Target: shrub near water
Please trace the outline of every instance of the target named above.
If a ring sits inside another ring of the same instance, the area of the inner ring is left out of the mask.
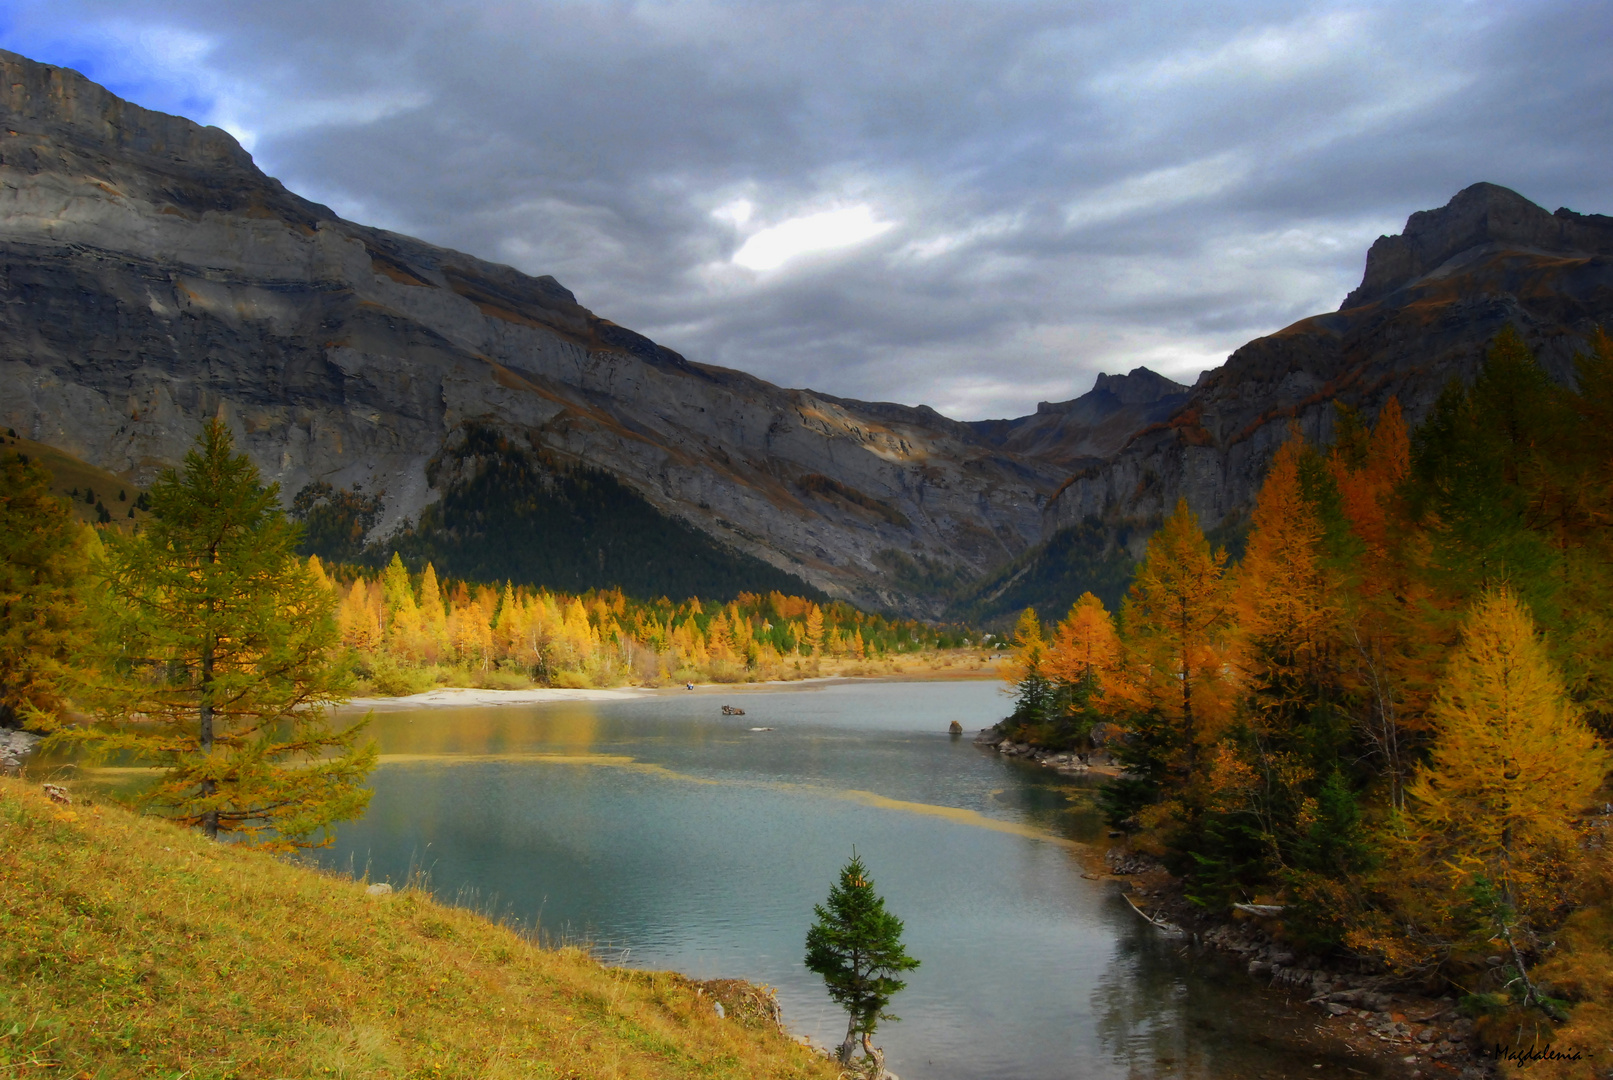
[[[248,1076],[433,1077],[831,1077],[833,1068],[781,1035],[719,1019],[697,986],[675,974],[606,969],[579,950],[542,951],[509,930],[410,890],[385,898],[368,898],[361,885],[114,808],[55,805],[22,781],[0,779],[0,1076],[185,1076],[187,1080]]]

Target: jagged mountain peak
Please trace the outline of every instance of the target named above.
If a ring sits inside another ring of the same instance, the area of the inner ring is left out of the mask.
[[[1413,283],[1464,253],[1491,243],[1552,253],[1613,254],[1613,216],[1579,214],[1562,207],[1553,214],[1508,188],[1482,181],[1461,190],[1444,207],[1412,213],[1402,234],[1380,237],[1369,250],[1362,284],[1345,298],[1341,311],[1371,303]]]
[[[1099,373],[1090,393],[1110,393],[1123,404],[1130,405],[1150,404],[1162,398],[1184,392],[1189,388],[1143,366],[1139,366],[1124,375]]]
[[[1098,374],[1092,389],[1077,398],[1061,402],[1039,402],[1035,414],[1010,420],[977,421],[971,425],[979,435],[998,447],[1070,468],[1079,468],[1114,454],[1136,433],[1164,419],[1186,401],[1189,389],[1141,365],[1126,374]]]
[[[1419,423],[1452,380],[1471,381],[1496,335],[1509,326],[1524,338],[1548,376],[1563,382],[1573,377],[1573,359],[1599,327],[1613,327],[1613,217],[1560,210],[1553,214],[1498,184],[1476,184],[1462,190],[1444,207],[1411,214],[1403,234],[1378,239],[1370,251],[1365,279],[1340,311],[1315,315],[1239,347],[1223,365],[1204,375],[1171,415],[1135,436],[1111,459],[1076,474],[1048,506],[1046,536],[1077,528],[1095,545],[1124,543],[1136,558],[1154,525],[1183,497],[1208,528],[1231,540],[1243,528],[1271,456],[1295,428],[1315,444],[1331,440],[1339,404],[1370,420],[1393,395],[1410,423]]]

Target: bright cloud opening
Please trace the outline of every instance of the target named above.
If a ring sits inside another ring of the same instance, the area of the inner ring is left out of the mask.
[[[893,222],[879,221],[870,206],[858,206],[821,212],[791,219],[761,230],[749,237],[731,259],[734,264],[753,270],[772,270],[801,255],[850,247],[883,234],[894,226]]]
[[[755,209],[754,205],[749,199],[739,198],[722,206],[711,212],[713,217],[728,223],[736,228],[742,227],[750,221]]]

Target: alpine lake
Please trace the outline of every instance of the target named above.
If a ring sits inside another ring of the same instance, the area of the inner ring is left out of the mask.
[[[1339,1078],[1385,1075],[1381,1066],[1320,1033],[1314,1011],[1245,975],[1228,957],[1156,930],[1128,907],[1116,883],[1093,873],[1110,841],[1093,797],[1099,783],[982,751],[970,738],[1009,708],[999,682],[873,682],[836,680],[785,687],[703,688],[615,700],[377,710],[371,728],[382,753],[368,814],[339,828],[335,845],[319,854],[325,866],[398,883],[422,876],[437,894],[512,919],[550,942],[587,946],[605,963],[679,971],[697,979],[738,977],[776,988],[788,1027],[824,1047],[841,1041],[846,1018],[803,964],[805,930],[854,849],[890,909],[904,920],[907,951],[921,961],[875,1039],[902,1080],[1051,1080],[1055,1078]],[[746,710],[743,716],[722,715],[724,703]],[[969,735],[947,734],[954,719]]]

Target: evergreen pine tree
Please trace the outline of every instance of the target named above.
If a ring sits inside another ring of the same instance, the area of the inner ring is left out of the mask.
[[[145,804],[211,836],[234,835],[284,849],[328,841],[332,824],[361,814],[370,796],[362,781],[376,762],[373,744],[358,744],[363,722],[335,731],[328,721],[325,707],[346,700],[346,675],[331,659],[337,640],[333,596],[294,555],[299,535],[277,506],[275,487],[264,488],[250,459],[235,454],[228,430],[217,420],[209,423],[178,473],[168,469],[150,491],[152,518],[139,535],[106,534],[107,554],[99,569],[105,585],[96,600],[98,636],[87,657],[96,675],[74,695],[93,713],[94,725],[59,727],[54,741],[154,762],[166,770],[142,798]]]
[[[866,1054],[877,1063],[880,1056],[870,1042],[880,1020],[898,1020],[884,1011],[893,996],[907,985],[897,975],[917,968],[920,962],[908,956],[901,940],[904,922],[886,910],[862,861],[854,855],[842,870],[837,884],[831,890],[826,904],[814,906],[816,921],[807,933],[805,967],[824,978],[831,999],[847,1010],[848,1032],[840,1051],[841,1063],[847,1063],[859,1034]]]

